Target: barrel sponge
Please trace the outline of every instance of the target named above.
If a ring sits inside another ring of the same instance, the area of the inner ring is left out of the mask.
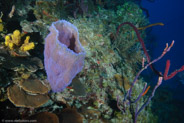
[[[53,92],[60,92],[64,90],[72,81],[72,80],[82,69],[84,64],[85,54],[84,48],[82,46],[79,40],[79,38],[78,29],[72,24],[71,23],[64,20],[60,20],[53,23],[52,24],[49,28],[50,32],[45,39],[44,56],[44,62],[45,68],[47,75],[47,79],[51,87]]]

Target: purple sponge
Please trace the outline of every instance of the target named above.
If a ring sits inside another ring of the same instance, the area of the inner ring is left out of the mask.
[[[79,40],[79,36],[77,28],[72,24],[64,20],[60,20],[60,21],[55,22],[49,27],[50,32],[45,39],[44,60],[45,67],[47,75],[48,82],[49,82],[51,87],[54,92],[60,92],[64,90],[72,81],[72,80],[82,69],[84,64],[85,54],[84,48],[82,46]]]

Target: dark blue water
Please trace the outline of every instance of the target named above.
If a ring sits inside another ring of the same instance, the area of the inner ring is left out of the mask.
[[[173,70],[180,68],[183,64],[184,66],[184,0],[155,0],[155,2],[150,2],[146,0],[142,0],[142,7],[146,8],[149,12],[149,17],[150,23],[154,23],[161,22],[165,24],[164,26],[159,26],[153,27],[150,33],[149,34],[152,38],[148,45],[153,45],[152,49],[148,49],[150,50],[152,54],[152,58],[155,58],[160,55],[164,48],[166,43],[171,43],[175,39],[175,43],[173,47],[167,55],[161,60],[155,64],[155,66],[159,71],[163,71],[164,72],[166,60],[170,58],[171,62],[170,72],[175,71]],[[179,89],[178,84],[180,85],[180,83],[173,81],[177,79],[175,78],[174,78],[170,80],[163,83],[163,84],[167,84],[169,86],[174,89]],[[181,95],[182,96],[183,95],[183,101],[184,99],[184,94]],[[184,92],[184,88],[183,86],[183,90]]]
[[[165,68],[165,64],[167,59],[170,59],[171,61],[170,73],[176,69],[179,69],[183,64],[184,66],[184,0],[155,0],[154,2],[150,2],[147,0],[142,0],[141,6],[149,11],[149,19],[150,23],[154,23],[161,22],[165,24],[164,26],[160,26],[152,27],[148,34],[149,40],[147,41],[149,49],[149,53],[151,54],[152,59],[153,59],[160,55],[164,48],[166,43],[171,43],[173,39],[174,41],[175,39],[175,43],[172,49],[167,54],[164,58],[155,64],[156,69],[157,69],[163,73]],[[184,108],[183,104],[184,100],[184,84],[182,84],[178,76],[176,76],[168,81],[164,81],[161,87],[157,90],[156,95],[167,94],[162,92],[166,87],[167,88],[167,92],[171,93],[174,97],[169,101],[165,101],[159,103],[158,98],[154,103],[153,101],[153,106],[155,106],[157,110],[163,110],[162,114],[164,114],[165,115],[161,116],[158,117],[162,120],[159,121],[163,123],[167,122],[184,122],[182,115]],[[165,95],[165,100],[167,100],[169,96]],[[160,114],[158,113],[160,112],[155,110],[158,115],[162,115]],[[175,115],[177,114],[181,116],[179,116]]]

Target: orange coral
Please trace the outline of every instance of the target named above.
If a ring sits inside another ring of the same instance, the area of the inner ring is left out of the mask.
[[[150,87],[149,85],[142,95],[143,97],[146,93],[147,95],[147,93],[150,88]]]

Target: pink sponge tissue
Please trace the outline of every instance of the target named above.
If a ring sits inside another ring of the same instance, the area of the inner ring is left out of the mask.
[[[84,65],[85,53],[84,49],[81,44],[79,40],[79,38],[78,29],[72,24],[71,23],[64,20],[60,20],[51,24],[50,29],[49,27],[50,32],[45,39],[44,58],[44,63],[48,81],[49,82],[53,92],[60,92],[64,90],[72,81],[72,80],[82,69]]]

